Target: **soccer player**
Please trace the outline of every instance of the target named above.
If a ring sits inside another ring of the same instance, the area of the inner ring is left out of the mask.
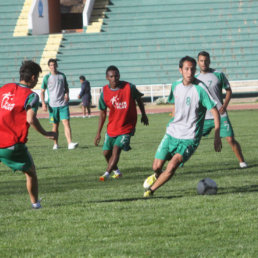
[[[41,93],[42,109],[47,112],[47,106],[45,102],[45,92],[47,89],[48,95],[48,106],[50,123],[53,123],[52,131],[57,133],[57,137],[54,142],[53,150],[57,150],[59,148],[58,141],[58,131],[60,119],[62,121],[69,150],[74,149],[78,146],[78,143],[72,142],[72,136],[70,124],[70,116],[68,103],[69,99],[69,90],[67,81],[65,75],[57,70],[57,63],[56,59],[49,59],[48,64],[50,71],[50,73],[45,76],[42,83],[41,89]]]
[[[240,168],[246,168],[247,166],[243,156],[240,144],[235,140],[234,135],[233,129],[228,116],[227,111],[227,107],[231,98],[232,92],[230,85],[226,77],[223,73],[216,70],[210,68],[210,56],[208,52],[203,51],[198,54],[198,64],[200,68],[200,72],[196,76],[197,78],[206,84],[210,93],[213,98],[217,103],[217,108],[220,114],[220,137],[223,138],[225,137],[239,161]],[[203,130],[203,136],[208,135],[214,127],[214,122],[212,114],[208,110],[206,113],[204,125]],[[222,89],[226,89],[226,94],[224,103],[223,104]]]
[[[32,204],[32,208],[37,209],[41,207],[38,197],[38,182],[34,162],[25,144],[27,142],[28,130],[30,125],[41,134],[50,139],[54,140],[57,134],[53,132],[46,132],[42,127],[39,121],[36,117],[36,115],[39,103],[39,96],[31,90],[37,83],[39,74],[41,70],[40,66],[32,61],[24,61],[20,68],[20,83],[10,83],[5,85],[0,88],[0,133],[1,137],[0,146],[0,162],[2,162],[14,171],[20,170],[25,174],[27,183],[26,182],[27,188],[30,198]]]
[[[105,173],[100,177],[100,181],[104,181],[108,179],[112,170],[114,173],[113,178],[120,178],[122,175],[117,165],[119,160],[120,154],[122,150],[126,151],[130,151],[130,138],[134,135],[137,118],[136,101],[142,114],[141,121],[144,125],[148,125],[148,120],[141,97],[143,94],[139,92],[135,86],[125,81],[120,81],[120,74],[118,68],[114,66],[109,66],[106,71],[106,78],[109,82],[109,85],[104,86],[99,101],[99,106],[100,112],[98,129],[94,144],[98,147],[101,137],[101,132],[106,119],[107,112],[107,108],[109,108],[109,116],[107,128],[107,134],[106,132],[103,148],[103,153],[108,165]]]
[[[146,190],[144,194],[146,198],[151,197],[155,191],[169,180],[174,174],[179,165],[186,162],[196,150],[202,136],[202,131],[206,110],[210,110],[214,117],[215,129],[214,148],[217,153],[221,150],[221,140],[219,136],[219,131],[220,125],[219,114],[214,101],[210,96],[204,85],[194,77],[196,69],[196,62],[194,58],[187,56],[181,59],[179,63],[179,70],[183,78],[173,83],[172,86],[168,101],[174,105],[174,119],[170,121],[167,127],[165,136],[163,138],[156,152],[153,164],[153,169],[155,173],[146,179],[143,186]],[[163,166],[167,160],[169,161],[165,170],[162,172]]]
[[[78,99],[82,99],[82,106],[83,118],[87,117],[86,116],[86,109],[87,107],[88,117],[89,119],[91,116],[91,90],[90,83],[87,79],[86,81],[85,75],[84,77],[83,75],[79,77],[81,84],[81,90],[79,96],[78,94]]]

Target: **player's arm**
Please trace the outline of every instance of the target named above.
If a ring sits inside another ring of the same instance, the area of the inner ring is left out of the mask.
[[[214,107],[210,110],[214,118],[215,129],[214,144],[214,148],[216,152],[220,152],[222,147],[222,144],[220,136],[220,116],[218,111],[216,107]]]
[[[142,115],[141,120],[141,122],[145,125],[149,125],[149,123],[148,118],[146,114],[144,105],[142,100],[141,97],[138,97],[136,100],[137,103],[140,109]]]
[[[131,97],[136,101],[138,105],[142,115],[141,120],[141,122],[145,125],[149,125],[149,123],[148,118],[146,114],[144,105],[141,97],[144,95],[144,94],[139,91],[136,87],[135,85],[131,84],[130,83],[131,91]]]
[[[40,96],[42,104],[42,107],[43,111],[47,111],[47,106],[45,102],[45,91],[47,88],[48,79],[48,75],[46,75],[43,79],[41,87],[41,91]]]
[[[41,89],[41,93],[40,94],[42,105],[42,109],[45,111],[47,111],[47,106],[45,102],[45,89]]]
[[[106,117],[107,109],[103,110],[100,110],[99,120],[98,129],[94,142],[95,146],[98,146],[99,143],[101,138],[101,132],[106,119]]]
[[[78,96],[78,99],[81,99],[85,92],[85,83],[82,83],[81,86],[81,90]]]
[[[228,104],[229,104],[232,94],[232,92],[231,88],[227,88],[226,90],[226,94],[225,99],[223,104],[219,110],[219,113],[222,114],[226,112]]]
[[[172,104],[171,117],[173,118],[175,115],[175,106],[176,105]]]
[[[35,113],[31,107],[28,107],[27,110],[27,122],[37,131],[44,136],[48,138],[53,140],[56,139],[56,135],[57,136],[55,132],[49,132],[45,131],[43,127],[41,125],[38,119],[37,118]]]
[[[64,94],[65,92],[64,97],[64,99],[67,103],[69,100],[69,88],[66,77],[63,73],[64,79],[64,90],[65,88]]]

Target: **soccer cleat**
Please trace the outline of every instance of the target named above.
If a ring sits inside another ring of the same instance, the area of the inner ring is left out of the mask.
[[[143,197],[145,198],[149,198],[153,196],[153,190],[152,192],[149,188],[149,190],[146,190],[144,193]]]
[[[99,177],[99,181],[105,181],[109,179],[109,174],[110,173],[106,172],[101,176]]]
[[[36,202],[38,203],[32,203],[32,209],[38,209],[42,208],[41,203],[40,205],[40,201]]]
[[[240,168],[247,168],[248,166],[246,162],[240,162],[239,164]]]
[[[59,145],[58,144],[54,144],[53,149],[54,150],[55,150],[59,149]]]
[[[113,180],[114,179],[117,179],[122,177],[122,173],[114,173],[114,175],[112,175]]]
[[[122,174],[120,170],[118,169],[112,171],[114,172],[114,173],[112,177],[113,179],[117,179],[122,177]]]
[[[72,142],[68,144],[68,149],[71,150],[77,148],[79,144],[78,143],[74,143]]]
[[[144,189],[148,189],[155,183],[157,179],[155,174],[154,174],[150,176],[144,181],[143,185]]]

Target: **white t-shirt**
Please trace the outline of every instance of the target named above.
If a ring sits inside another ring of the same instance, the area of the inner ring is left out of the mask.
[[[173,137],[179,139],[191,139],[199,141],[202,135],[202,131],[205,115],[207,109],[209,110],[216,106],[216,102],[212,98],[203,83],[196,79],[194,80],[193,84],[188,86],[183,86],[182,79],[173,83],[172,86],[168,101],[175,104],[175,115],[172,121],[170,121],[167,127],[167,133]]]

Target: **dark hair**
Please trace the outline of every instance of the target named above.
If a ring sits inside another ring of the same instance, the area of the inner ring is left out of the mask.
[[[209,53],[205,51],[201,51],[200,53],[199,51],[198,57],[199,59],[199,56],[204,56],[209,58],[210,60],[210,56]]]
[[[40,66],[36,63],[30,60],[26,61],[23,61],[19,71],[20,75],[20,81],[30,82],[32,76],[38,76],[41,71],[42,73],[42,70]]]
[[[106,70],[106,76],[109,71],[115,71],[119,73],[117,74],[120,74],[119,70],[116,66],[113,65],[109,66]]]
[[[85,81],[86,80],[85,76],[82,75],[78,78],[81,80]]]
[[[49,67],[50,63],[55,63],[56,67],[59,66],[57,64],[57,60],[52,58],[48,60],[48,65]]]
[[[189,61],[190,62],[196,67],[196,60],[193,58],[189,56],[184,56],[186,57],[181,58],[179,62],[179,68],[182,68],[185,61]]]

